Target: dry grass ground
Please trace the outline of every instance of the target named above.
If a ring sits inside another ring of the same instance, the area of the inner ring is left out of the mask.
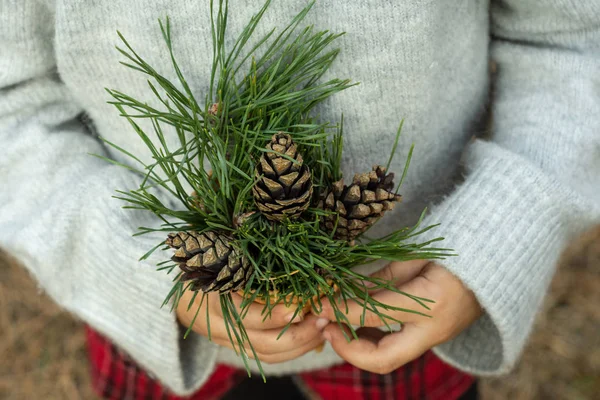
[[[482,385],[484,400],[571,399],[600,399],[600,226],[587,234],[574,244],[564,257],[527,349],[516,371],[507,377],[485,380]],[[80,323],[58,309],[46,296],[39,292],[27,273],[14,263],[0,257],[0,361],[0,399],[22,400],[39,399],[55,400],[96,399],[90,390],[84,337]]]

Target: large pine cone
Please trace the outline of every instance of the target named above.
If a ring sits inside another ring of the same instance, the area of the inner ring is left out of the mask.
[[[181,277],[182,281],[193,281],[190,289],[194,291],[201,290],[205,292],[216,291],[223,293],[242,289],[250,277],[253,271],[252,265],[232,244],[226,236],[213,232],[200,233],[193,231],[188,232],[170,233],[165,243],[172,248],[176,250],[172,260],[178,263],[184,273]]]
[[[257,207],[266,218],[273,221],[281,221],[287,217],[291,219],[297,217],[308,208],[313,192],[313,187],[309,167],[303,164],[302,156],[298,153],[297,148],[290,135],[283,133],[278,133],[273,136],[271,142],[265,147],[274,152],[267,152],[261,156],[260,163],[256,166],[255,175],[257,181],[253,188],[253,193]],[[297,162],[293,162],[276,153],[284,154]]]
[[[364,232],[382,217],[385,212],[394,208],[394,203],[401,200],[401,196],[393,193],[394,185],[394,173],[386,174],[385,167],[375,165],[370,173],[355,174],[352,185],[348,186],[344,185],[343,180],[335,182],[332,189],[325,193],[324,200],[320,202],[320,207],[326,210],[335,212],[338,214],[328,216],[323,219],[324,230],[332,231],[337,223],[337,228],[334,235],[336,239],[351,241]]]

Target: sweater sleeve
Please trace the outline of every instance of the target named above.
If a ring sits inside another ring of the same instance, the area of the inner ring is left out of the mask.
[[[493,121],[490,140],[474,140],[464,154],[466,179],[433,210],[427,222],[443,224],[432,234],[446,237],[444,246],[454,248],[458,256],[444,260],[444,265],[473,291],[486,312],[482,318],[456,338],[437,347],[435,351],[443,359],[461,369],[480,375],[507,373],[514,364],[523,348],[554,271],[559,256],[569,239],[600,219],[600,3],[592,0],[572,2],[553,0],[504,0],[492,4],[491,35],[491,56],[497,65],[492,105]]]
[[[160,237],[134,238],[130,235],[140,226],[150,226],[154,223],[148,215],[121,209],[120,202],[111,198],[116,188],[136,188],[140,178],[133,173],[92,157],[87,153],[106,154],[103,146],[84,129],[77,116],[82,112],[58,77],[53,52],[53,10],[42,6],[44,2],[14,1],[9,9],[3,9],[7,1],[0,8],[0,245],[22,262],[48,294],[59,304],[108,337],[128,353],[148,371],[178,394],[191,393],[203,383],[213,368],[217,348],[206,339],[193,335],[184,341],[174,314],[159,306],[172,285],[171,277],[155,270],[156,258],[140,263],[138,258],[159,241]]]

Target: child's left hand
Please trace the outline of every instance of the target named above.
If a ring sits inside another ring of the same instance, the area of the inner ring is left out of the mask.
[[[382,331],[378,327],[385,325],[378,316],[369,311],[365,314],[364,327],[357,330],[359,339],[348,342],[338,323],[330,323],[323,332],[324,338],[329,341],[338,355],[354,366],[375,373],[386,374],[417,358],[433,347],[455,337],[482,315],[483,311],[473,293],[463,285],[461,281],[440,265],[424,260],[417,260],[408,262],[393,262],[373,275],[394,282],[395,286],[401,290],[412,295],[433,300],[436,303],[427,303],[431,310],[426,310],[413,300],[400,294],[387,290],[380,290],[372,296],[381,302],[408,309],[422,311],[431,316],[431,318],[405,312],[386,311],[385,313],[396,319],[404,322],[401,331],[392,333]],[[347,317],[352,325],[359,326],[364,307],[349,300]],[[332,321],[336,320],[330,304],[325,300],[320,317]],[[344,326],[350,338],[352,337],[348,328]],[[320,319],[318,325],[326,322]],[[345,306],[341,305],[340,309],[345,310]]]

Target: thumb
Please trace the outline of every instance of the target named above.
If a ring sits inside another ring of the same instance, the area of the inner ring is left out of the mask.
[[[390,333],[385,333],[372,328],[357,329],[358,339],[352,339],[348,327],[331,324],[324,331],[323,336],[330,344],[335,352],[347,362],[361,369],[380,374],[386,374],[419,357],[431,347],[429,335],[422,329],[412,324],[405,324],[400,332]]]

